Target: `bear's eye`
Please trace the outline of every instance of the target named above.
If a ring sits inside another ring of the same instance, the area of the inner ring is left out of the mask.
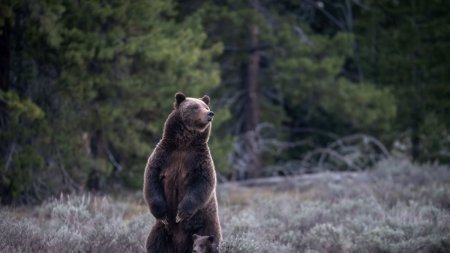
[[[193,106],[194,111],[195,110],[198,110],[200,108],[198,107],[200,106],[197,105]]]

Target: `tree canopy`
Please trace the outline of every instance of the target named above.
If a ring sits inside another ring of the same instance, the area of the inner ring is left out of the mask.
[[[251,0],[247,1],[179,1],[173,0],[131,1],[6,0],[0,3],[0,195],[2,203],[32,202],[53,194],[88,189],[93,190],[129,188],[141,189],[143,171],[147,157],[160,138],[164,120],[172,108],[173,96],[178,90],[196,98],[208,93],[212,98],[212,107],[216,114],[210,145],[220,179],[240,179],[269,175],[273,166],[304,158],[312,150],[329,145],[341,137],[362,133],[380,140],[391,150],[401,147],[403,154],[419,161],[436,161],[446,163],[450,161],[450,99],[449,72],[450,18],[447,13],[450,2],[444,0],[399,2],[390,0],[286,1]]]

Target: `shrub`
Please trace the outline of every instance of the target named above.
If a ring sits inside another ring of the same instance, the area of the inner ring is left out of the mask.
[[[356,173],[324,173],[293,184],[291,188],[275,191],[270,188],[259,188],[219,187],[219,207],[223,236],[220,247],[222,253],[291,253],[298,252],[317,253],[338,252],[363,253],[394,252],[447,253],[450,248],[450,172],[449,168],[430,165],[416,165],[403,161],[390,160],[379,163],[373,171]],[[49,201],[31,210],[0,208],[0,252],[144,252],[145,239],[154,221],[143,201],[113,201],[106,197],[94,197],[85,195],[63,197]]]
[[[1,252],[14,252],[18,251],[29,252],[143,252],[145,239],[153,221],[148,212],[127,218],[127,215],[134,207],[128,203],[114,202],[107,198],[93,197],[84,195],[64,197],[45,203],[34,212],[35,217],[15,219],[12,212],[3,211],[2,215],[3,219],[0,224],[0,230],[3,234],[0,246]]]

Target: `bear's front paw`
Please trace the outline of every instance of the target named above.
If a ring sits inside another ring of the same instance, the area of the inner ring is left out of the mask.
[[[189,214],[180,210],[177,212],[176,219],[176,223],[179,223],[189,218],[190,216]]]
[[[176,217],[176,221],[174,222],[179,223],[184,219],[181,218],[179,212]]]

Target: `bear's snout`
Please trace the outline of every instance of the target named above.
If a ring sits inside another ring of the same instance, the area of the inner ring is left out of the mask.
[[[214,112],[213,111],[209,111],[207,114],[208,116],[208,121],[212,121],[214,114]]]

